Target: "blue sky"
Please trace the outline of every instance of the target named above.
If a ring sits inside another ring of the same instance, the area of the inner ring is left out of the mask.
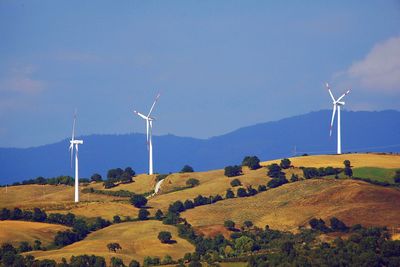
[[[144,132],[145,123],[132,114],[133,108],[146,113],[158,91],[162,94],[154,115],[157,119],[154,126],[154,135],[168,134],[205,138],[225,133],[240,127],[332,107],[323,83],[329,80],[336,94],[342,93],[350,86],[353,90],[346,100],[347,110],[369,110],[400,109],[400,1],[142,1],[0,1],[0,147],[27,147],[50,143],[70,136],[74,109],[78,108],[78,123],[77,130],[79,135],[117,133]]]

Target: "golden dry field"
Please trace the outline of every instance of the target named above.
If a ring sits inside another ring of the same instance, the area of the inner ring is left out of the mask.
[[[381,154],[371,153],[366,154],[362,153],[357,153],[355,154],[327,155],[304,156],[298,157],[288,158],[291,160],[293,167],[325,167],[329,166],[334,167],[343,167],[343,160],[350,160],[352,167],[356,168],[359,167],[370,167],[393,168],[400,168],[400,155]],[[274,163],[280,163],[280,158],[279,160],[267,161],[260,163],[264,166]]]
[[[35,222],[15,221],[10,221],[0,221],[0,244],[7,242],[12,244],[18,246],[20,241],[26,241],[32,245],[35,240],[40,240],[43,246],[49,245],[54,239],[54,237],[58,231],[64,231],[70,228],[69,227],[53,224]]]
[[[64,209],[76,205],[73,201],[74,197],[74,189],[72,186],[60,185],[25,185],[21,186],[10,186],[6,189],[5,187],[0,188],[0,209],[5,207],[10,208],[18,207],[22,209],[29,209],[36,207],[47,209]],[[106,202],[123,199],[123,198],[96,194],[85,194],[81,193],[80,196],[81,203],[89,201],[101,201]],[[86,187],[82,186],[79,188],[82,189]]]
[[[169,175],[165,180],[161,186],[161,192],[155,197],[150,199],[148,205],[155,209],[167,210],[170,203],[179,200],[183,201],[187,199],[193,199],[199,195],[207,196],[220,194],[221,196],[225,196],[226,190],[231,187],[230,182],[235,178],[239,179],[244,187],[251,185],[255,188],[261,184],[266,184],[270,179],[266,174],[266,169],[262,168],[257,170],[250,170],[247,168],[243,168],[243,175],[232,178],[225,177],[223,170],[216,170],[205,172],[183,173],[177,173]],[[190,178],[195,178],[199,180],[200,184],[192,188],[188,188],[183,190],[174,191],[175,188],[184,187],[186,182]]]
[[[356,180],[323,178],[306,180],[291,183],[263,192],[251,197],[230,199],[184,211],[181,216],[194,226],[196,231],[207,236],[214,236],[220,232],[228,238],[230,234],[223,226],[224,221],[229,219],[235,221],[239,227],[246,220],[251,220],[256,226],[263,227],[268,224],[273,229],[296,231],[299,226],[306,226],[312,217],[321,218],[327,221],[334,216],[342,220],[349,225],[360,223],[366,226],[376,225],[381,226],[397,227],[400,220],[400,190],[392,187],[383,187]],[[175,259],[182,257],[187,252],[193,251],[194,247],[186,241],[177,237],[176,228],[157,221],[150,220],[117,224],[92,233],[83,240],[58,250],[29,252],[40,259],[46,258],[60,260],[64,257],[68,260],[72,255],[93,254],[105,257],[109,261],[112,256],[121,257],[127,265],[133,258],[141,262],[145,256],[162,256],[169,254]],[[99,216],[109,220],[118,214],[123,220],[126,216],[137,217],[138,210],[129,203],[128,198],[115,197],[98,194],[81,194],[81,202],[77,204],[73,203],[73,187],[61,185],[56,186],[46,185],[25,185],[23,186],[11,186],[6,189],[0,187],[0,207],[30,209],[34,207],[44,208],[47,213],[73,213],[78,216],[90,218]],[[230,183],[235,178],[239,179],[244,187],[252,185],[255,189],[261,184],[266,185],[271,178],[267,177],[267,168],[255,170],[243,169],[243,175],[229,178],[224,176],[224,170],[213,170],[205,172],[183,173],[175,173],[168,176],[163,183],[159,194],[149,198],[147,205],[152,216],[158,208],[166,211],[171,203],[178,200],[194,199],[198,195],[208,196],[219,194],[224,197],[227,189],[231,188]],[[307,156],[291,158],[293,167],[285,171],[288,178],[294,173],[302,176],[300,166],[311,167],[343,167],[343,161],[348,158],[354,168],[361,167],[400,168],[400,155],[360,154]],[[0,236],[2,242],[40,239],[45,244],[50,243],[57,231],[45,232],[44,236],[36,235],[37,230],[29,225],[43,225],[40,223],[7,221],[2,223],[14,224],[9,233]],[[156,183],[155,176],[138,175],[131,184],[122,184],[109,190],[126,190],[136,193],[144,193],[153,190]],[[163,230],[170,231],[178,242],[174,244],[161,244],[157,237],[158,232]],[[123,249],[117,253],[110,253],[105,246],[111,242],[119,242]],[[199,179],[200,184],[192,188],[186,188],[186,181],[191,178]],[[86,186],[105,191],[101,183],[91,183]],[[262,162],[263,166],[279,161]],[[65,227],[51,224],[49,230],[53,227]],[[234,187],[235,194],[239,187]]]
[[[110,226],[90,234],[83,240],[57,250],[45,251],[36,251],[28,253],[39,259],[53,259],[59,262],[63,257],[69,260],[71,256],[81,254],[98,255],[106,258],[108,264],[111,257],[118,257],[122,259],[127,266],[132,259],[142,262],[145,256],[157,256],[162,259],[165,255],[169,255],[175,259],[181,258],[185,253],[194,251],[194,246],[184,239],[179,238],[176,227],[162,224],[163,222],[151,220],[152,221],[129,222],[117,224]],[[167,231],[171,232],[172,238],[177,243],[169,244],[162,244],[157,238],[159,231]],[[120,244],[123,249],[116,253],[108,251],[106,245],[112,242],[116,242]]]
[[[104,183],[97,183],[89,185],[89,187],[93,187],[95,189],[99,190],[112,191],[125,190],[140,194],[146,193],[154,190],[154,187],[156,183],[156,175],[153,175],[141,174],[134,177],[134,181],[133,183],[123,184],[119,184],[118,186],[108,189],[104,189],[103,184]]]
[[[139,209],[133,206],[126,201],[103,202],[101,201],[99,202],[86,202],[77,204],[63,209],[47,210],[46,213],[60,213],[65,214],[69,212],[79,216],[91,218],[100,216],[105,219],[112,221],[113,217],[117,215],[124,219],[128,216],[132,218],[136,218],[138,214]],[[98,196],[92,193],[93,197]]]
[[[186,211],[181,214],[188,222],[197,227],[202,227],[210,225],[223,224],[225,220],[231,219],[240,225],[246,220],[251,220],[256,225],[260,227],[267,225],[275,229],[295,231],[300,226],[306,225],[311,218],[315,217],[327,220],[335,215],[349,225],[360,223],[366,226],[378,225],[383,226],[397,226],[400,219],[400,190],[372,185],[362,181],[326,179],[312,179],[291,183],[260,193],[254,197],[229,199],[210,205],[202,206]]]

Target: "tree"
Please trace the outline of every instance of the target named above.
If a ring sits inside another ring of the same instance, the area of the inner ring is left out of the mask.
[[[229,166],[225,167],[224,171],[224,175],[228,177],[232,177],[241,175],[242,173],[242,167],[237,165],[233,165],[235,166]]]
[[[242,164],[242,166],[246,166],[250,168],[249,169],[253,170],[261,168],[260,161],[258,157],[256,156],[247,156],[243,159]]]
[[[299,179],[298,175],[294,174],[293,173],[290,179],[291,182],[295,182],[299,180]]]
[[[252,239],[249,237],[245,236],[241,236],[240,238],[235,239],[234,244],[235,242],[235,249],[240,253],[242,253],[252,251],[252,250],[254,243],[253,239]]]
[[[171,241],[172,236],[170,232],[166,231],[161,231],[160,233],[159,231],[158,238],[161,242],[162,243],[170,243]]]
[[[287,169],[290,168],[291,164],[291,161],[289,159],[285,158],[283,159],[282,159],[280,163],[280,167],[283,169]]]
[[[253,196],[257,194],[258,193],[256,189],[252,188],[252,186],[248,186],[250,187],[247,187],[247,196]]]
[[[344,232],[348,231],[348,228],[345,223],[341,221],[335,217],[332,217],[330,220],[330,224],[333,231],[339,231]]]
[[[140,263],[138,261],[134,260],[133,260],[129,263],[129,267],[140,267]]]
[[[321,231],[322,232],[326,233],[330,231],[330,229],[325,225],[325,221],[324,221],[321,219],[312,218],[309,222],[310,225],[312,229]]]
[[[14,208],[13,212],[11,214],[10,219],[13,220],[18,220],[23,218],[23,214],[22,210],[18,208]]]
[[[107,173],[107,178],[112,181],[117,181],[123,173],[124,172],[121,168],[117,168],[115,169],[110,169]]]
[[[161,264],[166,265],[174,263],[174,262],[171,256],[169,255],[165,255],[161,263]]]
[[[199,261],[195,260],[196,261],[191,261],[188,266],[191,267],[202,267],[202,265]]]
[[[177,200],[179,201],[175,201],[172,205],[171,203],[168,210],[169,212],[178,213],[183,212],[185,209],[184,205],[181,201]]]
[[[267,175],[270,177],[275,178],[279,178],[284,177],[285,174],[281,171],[281,167],[278,164],[274,163],[267,167],[268,169]]]
[[[111,180],[105,180],[107,181],[103,182],[103,185],[105,189],[107,189],[112,188],[116,186]]]
[[[97,173],[93,174],[90,178],[90,180],[94,182],[98,182],[102,181],[102,176],[100,174]]]
[[[181,173],[195,172],[194,171],[194,170],[191,166],[187,165],[186,165],[181,169]]]
[[[237,191],[237,197],[246,197],[247,195],[247,191],[243,188],[239,188]]]
[[[280,177],[282,178],[275,178],[270,180],[267,184],[268,187],[271,188],[275,188],[287,183],[288,183],[288,180],[284,177]]]
[[[146,205],[147,203],[147,199],[142,195],[135,195],[130,198],[130,200],[131,204],[138,208],[140,208]]]
[[[47,216],[47,214],[45,212],[38,208],[34,208],[33,215],[33,221],[40,222],[42,222],[46,220]]]
[[[194,187],[200,184],[200,181],[199,180],[194,178],[191,178],[186,181],[186,185],[190,187]]]
[[[122,248],[119,243],[109,243],[108,242],[107,247],[110,252],[115,252],[116,254],[117,250],[121,250]]]
[[[244,223],[243,223],[246,228],[249,228],[253,226],[253,223],[251,221],[247,220],[248,221],[244,221]]]
[[[164,216],[163,212],[159,209],[158,209],[155,214],[155,219],[160,220],[162,220]]]
[[[258,192],[261,192],[266,191],[266,186],[264,185],[259,185],[258,188]]]
[[[295,252],[294,245],[294,243],[290,241],[288,241],[284,242],[281,246],[281,252],[287,256],[288,256]]]
[[[227,189],[226,193],[226,197],[227,199],[232,198],[234,198],[234,194],[232,190],[231,189]]]
[[[29,244],[29,243],[25,241],[21,241],[23,242],[20,242],[18,249],[18,250],[20,253],[27,252],[32,250],[32,248]]]
[[[35,240],[34,243],[33,250],[40,250],[41,248],[41,244],[42,244],[40,240]]]
[[[160,259],[159,257],[155,257],[153,258],[148,256],[144,258],[143,264],[145,267],[148,266],[153,266],[160,265]]]
[[[124,173],[125,173],[131,176],[132,177],[136,176],[135,175],[135,171],[130,167],[126,167],[128,168],[125,168]]]
[[[121,220],[120,216],[116,215],[113,217],[113,222],[116,223],[120,223],[121,221]]]
[[[240,180],[236,178],[237,179],[233,179],[230,183],[232,187],[240,186],[241,184]]]
[[[139,211],[138,215],[138,219],[141,220],[147,220],[149,215],[151,214],[145,209],[143,208],[142,207]]]
[[[225,227],[230,230],[234,230],[235,228],[235,223],[231,220],[226,220],[224,223],[224,227]]]
[[[398,184],[399,182],[400,184],[400,170],[396,170],[395,174],[393,178],[394,182]]]
[[[185,210],[194,208],[194,204],[192,200],[185,200],[184,205]]]
[[[351,168],[351,162],[348,160],[344,160],[343,164],[344,164],[345,167],[347,167]]]
[[[10,210],[6,208],[3,208],[0,213],[0,220],[8,220],[10,218],[11,214]]]
[[[86,223],[83,219],[79,219],[75,221],[73,225],[73,233],[74,231],[77,235],[78,240],[80,240],[84,238],[89,233],[89,229]]]
[[[344,170],[345,175],[349,177],[352,177],[353,176],[353,172],[351,168],[352,167],[345,167]]]
[[[178,223],[179,221],[179,214],[174,213],[170,212],[169,211],[163,220],[163,224],[174,225]]]
[[[134,182],[133,181],[132,175],[128,173],[124,172],[120,177],[119,179],[122,184],[126,184]]]
[[[116,257],[112,257],[111,260],[111,267],[125,267],[125,266],[122,259]]]

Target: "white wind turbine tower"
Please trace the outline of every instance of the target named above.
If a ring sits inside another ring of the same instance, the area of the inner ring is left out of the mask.
[[[149,153],[149,175],[153,175],[153,160],[152,141],[152,132],[153,122],[155,118],[150,116],[154,108],[156,103],[160,96],[160,92],[156,97],[147,116],[146,116],[139,112],[135,110],[134,109],[134,113],[145,120],[146,120],[146,130],[147,146]]]
[[[71,155],[71,169],[72,167],[72,163],[74,151],[74,145],[75,147],[75,195],[74,200],[76,203],[79,202],[79,184],[78,159],[78,145],[83,144],[83,140],[76,140],[75,137],[75,133],[76,115],[76,111],[75,111],[73,124],[72,137],[70,141],[70,145],[69,148]]]
[[[341,154],[341,115],[340,110],[341,112],[341,106],[345,106],[345,102],[341,101],[351,90],[350,89],[347,91],[336,100],[335,99],[332,93],[328,83],[326,83],[326,86],[332,99],[333,103],[333,110],[331,122],[330,127],[330,137],[332,134],[332,129],[334,121],[336,110],[338,111],[337,133],[337,154]]]

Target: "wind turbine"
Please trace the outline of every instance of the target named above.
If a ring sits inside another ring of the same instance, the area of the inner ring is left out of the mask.
[[[79,185],[78,158],[78,145],[83,144],[83,140],[79,140],[75,139],[75,132],[76,118],[77,112],[75,111],[73,123],[72,137],[70,141],[70,145],[69,148],[71,155],[71,167],[72,169],[72,165],[74,150],[74,145],[75,147],[75,195],[74,199],[75,203],[79,202]]]
[[[134,113],[145,120],[146,120],[146,132],[147,146],[149,153],[149,175],[153,175],[153,160],[152,141],[152,132],[153,122],[155,118],[150,116],[160,96],[159,92],[153,103],[147,116],[135,110],[134,109]]]
[[[326,86],[332,99],[333,103],[333,110],[330,127],[330,136],[332,136],[332,129],[334,121],[336,111],[336,109],[338,113],[337,130],[337,154],[341,154],[341,115],[340,110],[341,112],[341,106],[345,106],[345,102],[341,101],[351,90],[351,89],[348,90],[336,100],[335,99],[331,90],[328,83],[326,83]]]

